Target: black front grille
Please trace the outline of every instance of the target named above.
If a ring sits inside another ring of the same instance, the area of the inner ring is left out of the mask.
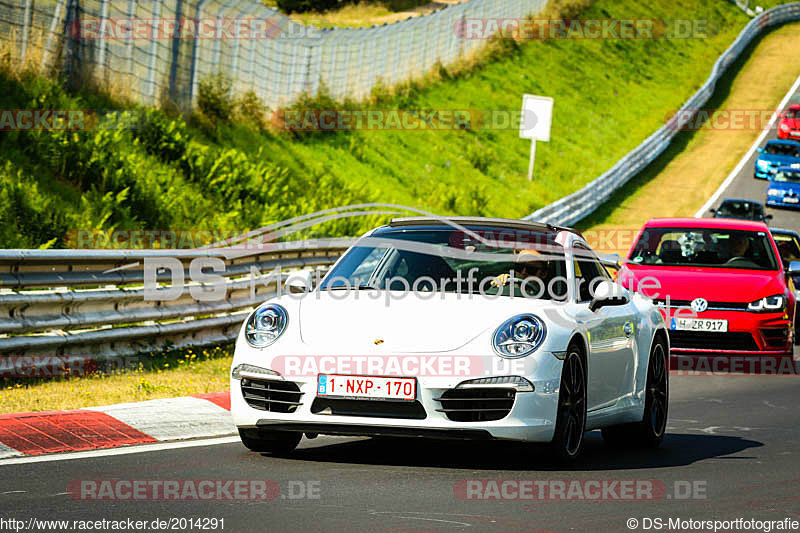
[[[258,410],[281,413],[293,413],[301,404],[300,400],[302,395],[297,384],[289,381],[269,380],[258,380],[243,378],[241,382],[241,390],[244,398],[248,405]]]
[[[515,389],[503,388],[465,388],[461,389],[453,389],[445,391],[440,398],[435,399],[442,403],[442,408],[436,411],[444,412],[448,419],[458,422],[474,422],[499,420],[507,416],[513,407],[516,393]]]
[[[788,344],[789,334],[789,330],[786,328],[774,328],[770,329],[765,329],[761,330],[766,346],[774,348],[782,348]]]
[[[724,350],[759,351],[759,349],[752,335],[746,332],[709,332],[679,331],[669,331],[670,344],[672,348],[699,349]]]
[[[355,416],[383,418],[425,419],[427,415],[423,406],[419,401],[369,400],[316,397],[312,403],[311,410],[312,414],[326,415]]]
[[[736,302],[708,301],[708,310],[735,310],[746,311],[748,307],[748,303]],[[683,307],[690,308],[692,300],[687,300],[671,299],[669,302],[670,307],[676,308],[677,307]],[[666,306],[666,299],[659,299],[653,299],[654,304],[662,307]]]

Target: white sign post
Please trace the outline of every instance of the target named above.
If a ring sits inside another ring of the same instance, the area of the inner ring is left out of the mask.
[[[522,113],[520,124],[520,137],[526,139],[531,139],[531,146],[528,176],[529,181],[533,179],[533,173],[536,145],[536,141],[548,142],[550,138],[550,134],[552,118],[552,113],[554,102],[554,98],[524,94],[523,96]]]

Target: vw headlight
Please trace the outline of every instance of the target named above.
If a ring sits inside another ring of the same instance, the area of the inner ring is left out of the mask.
[[[248,344],[256,348],[263,348],[268,346],[275,342],[285,330],[288,320],[288,316],[286,311],[282,306],[275,304],[265,304],[254,311],[247,320],[245,328],[245,336]]]
[[[542,343],[546,336],[546,326],[540,318],[531,314],[517,315],[506,321],[495,331],[493,338],[493,348],[499,355],[509,358],[517,358],[526,356],[535,351]]]
[[[781,295],[774,295],[772,296],[766,297],[750,303],[748,306],[748,311],[757,312],[777,312],[785,310],[785,298]]]

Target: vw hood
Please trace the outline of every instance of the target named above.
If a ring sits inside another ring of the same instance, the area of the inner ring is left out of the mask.
[[[701,297],[709,301],[748,303],[764,297],[776,294],[784,294],[785,288],[782,271],[770,271],[740,270],[716,268],[706,268],[629,266],[620,274],[624,284],[630,288],[630,281],[627,272],[631,273],[636,282],[636,289],[645,278],[650,278],[658,281],[660,288],[646,290],[647,296],[660,299],[668,296],[672,300],[691,300]],[[653,282],[649,281],[644,287],[651,287]]]

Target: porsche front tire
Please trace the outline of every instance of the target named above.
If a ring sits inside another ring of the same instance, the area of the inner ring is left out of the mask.
[[[584,435],[586,426],[587,408],[587,383],[585,367],[578,343],[572,342],[569,347],[563,364],[556,418],[555,434],[551,444],[551,448],[557,459],[565,463],[573,462],[580,454],[583,448]]]
[[[291,453],[298,445],[302,437],[302,433],[296,432],[282,432],[254,429],[239,429],[239,434],[242,442],[245,447],[254,452],[263,453],[268,453],[274,455],[283,455]]]
[[[612,445],[627,447],[656,448],[662,443],[665,436],[668,411],[669,395],[669,383],[668,358],[666,346],[662,340],[657,340],[653,345],[649,359],[645,392],[645,404],[643,420],[637,423],[609,427],[602,430],[603,440]]]

